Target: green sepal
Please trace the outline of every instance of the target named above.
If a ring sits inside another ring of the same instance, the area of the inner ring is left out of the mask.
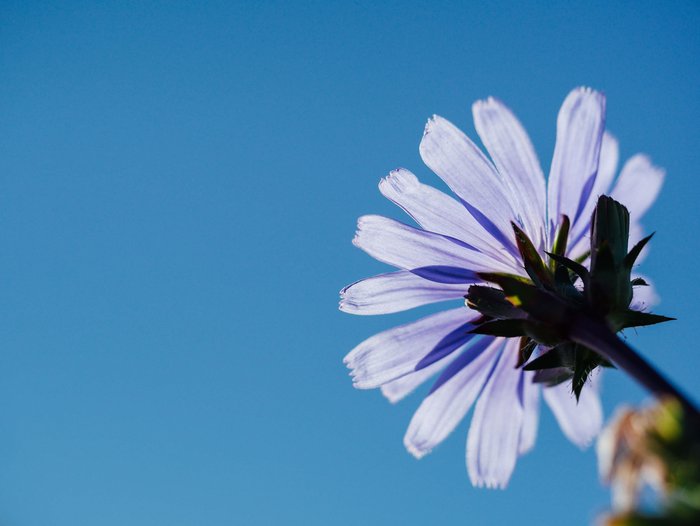
[[[584,285],[584,287],[587,286],[590,276],[589,271],[581,264],[575,261],[555,253],[546,253],[550,258],[560,265],[571,271],[579,277]]]
[[[628,258],[627,249],[629,233],[629,213],[625,207],[608,196],[601,196],[592,217],[591,238],[591,261],[589,282],[586,288],[586,295],[593,309],[600,315],[606,315],[611,312],[626,309],[632,300],[632,286],[630,282],[631,266],[627,266]]]
[[[525,365],[522,369],[529,371],[558,368],[564,367],[572,370],[575,365],[575,351],[572,344],[563,344],[553,348]]]
[[[577,278],[576,275],[561,264],[556,263],[555,278],[555,292],[560,296],[572,304],[579,306],[584,303],[584,297],[582,293],[574,284]]]
[[[621,264],[627,254],[627,250],[629,234],[629,212],[624,206],[610,197],[603,195],[599,198],[592,217],[591,226],[591,269],[596,266],[598,254],[596,248],[607,246],[610,251],[610,256],[615,264]]]
[[[515,368],[519,368],[523,366],[530,358],[532,354],[537,347],[537,342],[532,339],[525,336],[520,339],[519,352],[519,356]]]
[[[675,321],[675,318],[668,317],[660,315],[628,309],[628,310],[616,312],[608,315],[607,318],[609,323],[617,330],[621,330],[627,328],[646,326],[652,325],[669,321]]]
[[[524,299],[526,300],[534,295],[537,290],[533,285],[531,281],[520,276],[503,273],[481,272],[477,273],[478,277],[487,282],[495,283],[503,290],[505,299],[515,306],[519,307],[518,303],[522,304]]]
[[[569,368],[559,367],[560,368],[545,369],[541,369],[534,372],[533,379],[534,383],[542,384],[546,387],[552,387],[564,383],[572,378],[572,373]]]
[[[570,221],[568,215],[562,215],[560,226],[555,236],[554,242],[552,246],[552,253],[559,256],[563,256],[566,252],[567,245],[569,232],[570,228]]]
[[[574,260],[578,263],[582,263],[584,262],[590,257],[591,253],[590,249],[586,251],[581,255]]]
[[[517,226],[514,222],[511,222],[515,235],[517,247],[522,257],[524,268],[534,283],[541,286],[548,287],[552,285],[552,275],[547,268],[538,251],[524,231]]]
[[[487,321],[478,325],[469,332],[475,334],[503,337],[521,337],[525,335],[524,325],[526,322],[521,319],[500,319],[498,320]]]
[[[506,299],[519,309],[528,314],[527,323],[523,324],[525,334],[543,345],[554,346],[567,339],[572,317],[572,305],[562,298],[550,291],[535,287],[522,277],[495,273],[478,273],[482,279],[495,283],[503,289]]]
[[[545,322],[538,321],[530,319],[523,326],[526,335],[538,343],[550,347],[555,347],[568,339],[567,328],[562,327],[562,323],[556,324],[552,324]]]
[[[639,256],[641,252],[646,245],[651,239],[655,233],[653,233],[639,241],[630,251],[625,257],[623,263],[626,268],[631,269]]]
[[[602,357],[586,348],[577,345],[575,351],[575,365],[572,378],[572,390],[578,403],[582,391],[586,383],[591,372],[599,365],[601,365],[600,361]]]
[[[523,318],[527,315],[507,300],[503,290],[485,286],[477,285],[471,285],[465,297],[467,306],[490,318],[505,319]]]

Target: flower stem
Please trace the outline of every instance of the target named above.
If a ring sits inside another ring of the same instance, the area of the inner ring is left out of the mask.
[[[608,327],[606,323],[584,315],[580,315],[571,326],[571,338],[576,342],[597,352],[612,362],[618,367],[626,372],[658,398],[669,396],[676,398],[683,406],[689,415],[693,416],[696,420],[700,420],[700,412],[690,399],[671,383],[640,355],[615,335]]]

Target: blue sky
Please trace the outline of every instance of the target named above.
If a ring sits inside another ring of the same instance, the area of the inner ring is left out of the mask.
[[[417,153],[425,119],[437,112],[473,134],[469,108],[474,100],[493,94],[506,101],[524,122],[547,170],[553,146],[557,108],[570,89],[583,83],[607,92],[608,126],[620,139],[622,158],[643,150],[669,172],[660,200],[643,222],[658,233],[642,270],[654,280],[663,299],[657,311],[680,320],[629,335],[629,340],[697,400],[699,359],[693,331],[700,325],[697,255],[700,249],[698,204],[700,7],[694,2],[577,3],[347,2],[222,2],[166,2],[3,3],[0,39],[0,310],[0,522],[7,525],[452,524],[585,524],[607,505],[607,491],[598,484],[594,455],[569,445],[545,410],[536,449],[520,461],[508,491],[473,490],[464,468],[465,423],[431,455],[417,462],[402,448],[402,437],[420,393],[393,407],[377,392],[354,391],[341,360],[348,350],[372,333],[418,316],[415,312],[373,318],[348,316],[337,311],[337,291],[347,283],[386,269],[350,245],[357,216],[368,213],[402,216],[378,194],[376,183],[391,169],[402,165],[437,185]],[[644,393],[616,371],[604,379],[606,413],[619,402],[644,400]]]

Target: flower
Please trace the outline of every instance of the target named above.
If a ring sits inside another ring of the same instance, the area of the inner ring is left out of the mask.
[[[472,108],[476,130],[489,153],[490,161],[464,133],[438,115],[428,121],[420,146],[421,159],[456,193],[456,199],[420,182],[414,174],[403,168],[395,170],[379,183],[381,193],[404,210],[419,225],[419,229],[375,214],[361,217],[353,243],[373,257],[400,270],[358,281],[341,290],[340,310],[355,314],[387,314],[442,301],[462,300],[471,285],[481,282],[478,272],[505,273],[527,277],[513,231],[513,224],[523,231],[543,258],[552,244],[564,215],[570,222],[566,257],[585,259],[589,244],[590,218],[598,196],[612,188],[611,195],[626,204],[632,218],[630,244],[643,238],[639,221],[658,194],[665,174],[640,153],[626,162],[613,187],[618,160],[617,140],[605,130],[605,95],[585,87],[573,90],[564,102],[558,116],[556,144],[547,186],[532,144],[519,121],[505,105],[492,97],[475,103]],[[419,459],[445,439],[475,403],[474,413],[468,435],[466,459],[470,480],[477,486],[506,487],[519,456],[534,447],[537,429],[540,393],[553,412],[564,434],[578,446],[587,447],[602,427],[602,410],[597,391],[598,379],[594,376],[577,403],[566,383],[544,388],[533,382],[533,373],[516,367],[519,357],[519,338],[478,336],[470,332],[481,319],[481,314],[462,305],[374,335],[354,348],[345,358],[356,388],[379,388],[391,402],[399,401],[439,371],[439,376],[411,420],[404,439],[406,448]],[[632,308],[645,309],[655,300],[651,287],[636,288]]]

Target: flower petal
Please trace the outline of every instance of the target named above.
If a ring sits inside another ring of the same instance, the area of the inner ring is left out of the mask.
[[[466,414],[481,390],[493,368],[493,364],[503,344],[503,339],[482,338],[473,345],[468,348],[450,364],[449,368],[453,369],[454,374],[426,397],[412,418],[404,438],[404,444],[410,453],[418,459],[428,453],[449,435]]]
[[[524,417],[517,454],[521,455],[531,450],[534,446],[536,440],[539,418],[540,396],[540,386],[533,382],[534,372],[527,371],[523,371],[522,385],[522,403],[524,410]]]
[[[469,475],[473,485],[503,488],[508,484],[516,463],[524,419],[524,410],[521,403],[522,371],[514,368],[518,354],[518,339],[512,338],[507,341],[499,360],[476,405],[468,435],[466,456]]]
[[[390,329],[372,336],[357,346],[345,357],[344,362],[351,371],[355,387],[363,389],[374,388],[414,371],[418,363],[440,344],[445,355],[455,350],[475,336],[467,333],[471,328],[471,323],[477,316],[466,308],[460,307],[428,316],[417,321]],[[448,341],[445,336],[461,328],[464,330],[461,334],[456,334]]]
[[[502,262],[513,265],[514,261],[511,255],[490,235],[485,231],[463,205],[451,197],[432,187],[421,183],[415,175],[406,169],[401,168],[391,172],[388,176],[380,181],[379,188],[383,195],[403,209],[425,230],[459,239]]]
[[[631,222],[639,221],[656,199],[663,183],[665,175],[664,170],[652,164],[651,160],[646,155],[638,154],[632,157],[626,162],[612,191],[611,196],[627,207],[630,213]]]
[[[550,172],[548,188],[548,203],[550,230],[552,234],[562,214],[567,214],[574,228],[595,184],[605,120],[605,96],[589,88],[579,88],[572,91],[564,101],[558,116],[556,143]]]
[[[408,271],[397,271],[379,275],[358,281],[346,287],[340,291],[340,310],[348,313],[362,315],[372,315],[392,313],[406,310],[431,303],[462,298],[466,292],[467,287],[461,284],[451,284],[439,283],[422,278]]]
[[[391,403],[395,403],[404,398],[454,360],[460,353],[452,353],[426,367],[396,379],[381,386],[382,393]]]
[[[458,242],[452,238],[414,228],[385,217],[373,215],[369,215],[358,218],[358,229],[353,243],[376,259],[402,269],[414,271],[424,269],[423,276],[430,279],[439,280],[439,275],[447,275],[450,268],[455,274],[455,282],[469,283],[476,281],[475,271],[483,270],[509,272],[514,272],[516,268],[503,264],[497,264],[492,258]]]
[[[513,254],[518,255],[513,239],[511,221],[518,218],[513,206],[517,204],[493,166],[473,142],[450,122],[438,116],[434,116],[427,124],[420,146],[420,152],[423,160],[439,177],[443,179],[462,201],[478,222]]]
[[[592,202],[594,207],[597,201],[597,197],[609,191],[616,173],[619,162],[619,142],[616,137],[607,131],[605,131],[602,140],[599,161],[598,173],[594,187],[593,198]],[[590,212],[592,215],[592,207]]]
[[[590,230],[590,220],[600,195],[605,195],[609,192],[616,172],[619,159],[619,147],[617,139],[609,133],[605,132],[602,139],[598,172],[589,196],[582,210],[579,220],[570,233],[570,248],[573,248],[581,238],[588,235]],[[588,249],[588,242],[586,248]]]
[[[544,247],[544,236],[546,200],[545,180],[539,162],[527,133],[514,115],[502,102],[490,96],[488,99],[475,102],[472,109],[476,129],[505,183],[516,200],[516,210],[522,213],[522,226],[536,247]]]
[[[591,377],[590,385],[584,388],[577,403],[569,382],[562,383],[556,386],[543,389],[543,396],[556,418],[562,431],[569,440],[581,448],[588,447],[601,430],[603,418],[602,408],[598,392],[598,387],[600,374]]]

